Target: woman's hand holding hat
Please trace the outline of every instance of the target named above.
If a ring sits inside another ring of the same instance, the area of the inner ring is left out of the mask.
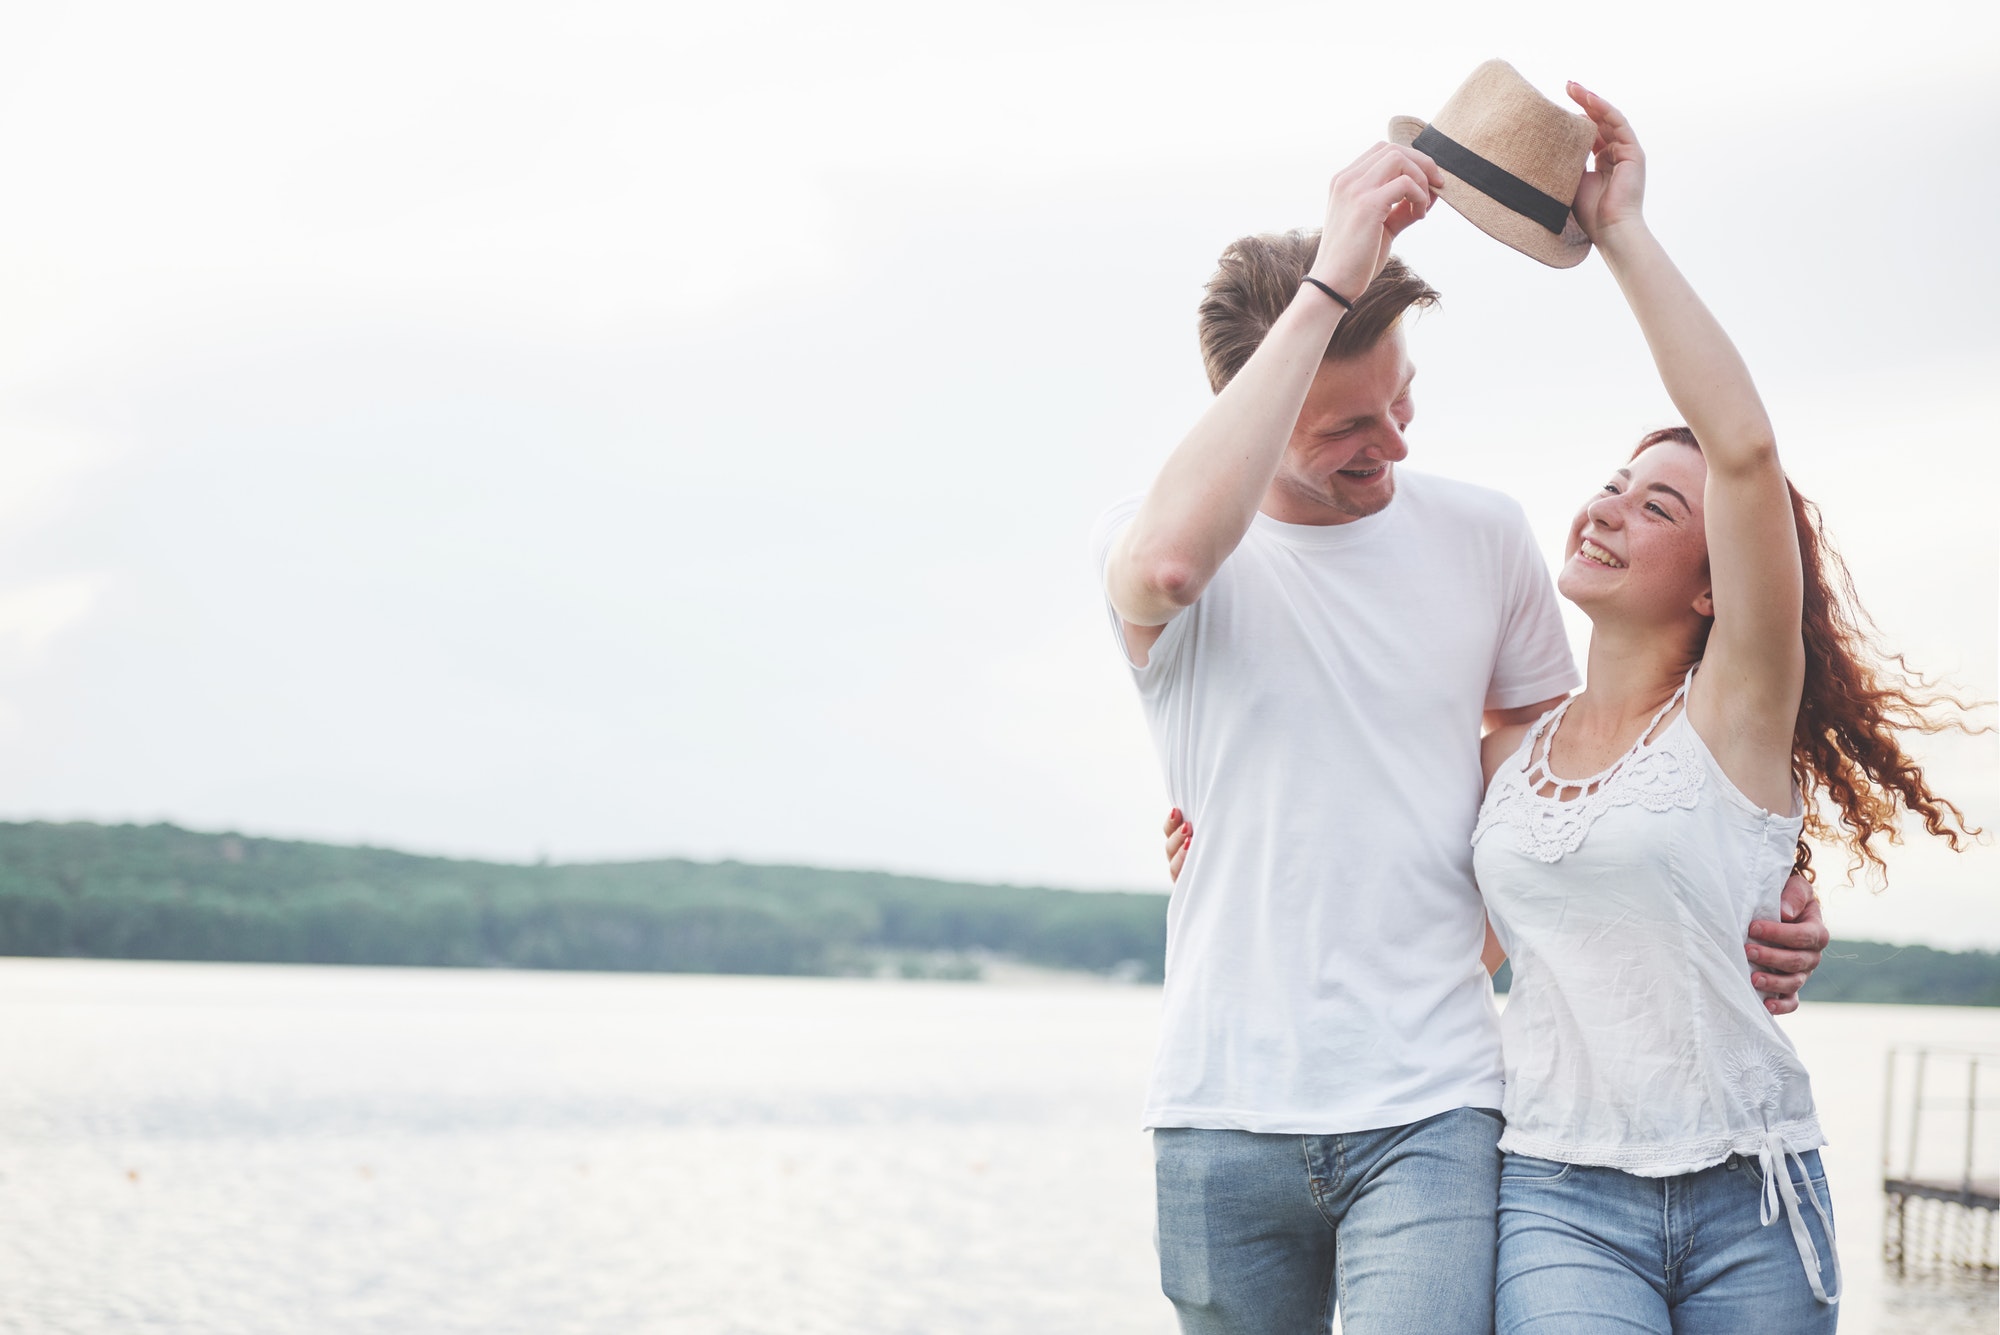
[[[1645,157],[1629,121],[1612,105],[1572,80],[1566,88],[1570,96],[1593,121],[1598,132],[1593,147],[1593,169],[1582,176],[1573,205],[1574,216],[1589,238],[1601,247],[1607,245],[1607,236],[1620,227],[1642,222]]]

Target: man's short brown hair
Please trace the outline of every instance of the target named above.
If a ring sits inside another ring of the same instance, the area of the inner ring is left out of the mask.
[[[1199,333],[1205,367],[1213,390],[1219,393],[1248,360],[1275,321],[1295,297],[1317,253],[1320,236],[1318,230],[1249,236],[1235,241],[1224,251],[1199,308]],[[1357,356],[1373,348],[1411,306],[1428,307],[1440,300],[1439,294],[1399,260],[1392,256],[1337,326],[1324,356],[1335,359]]]

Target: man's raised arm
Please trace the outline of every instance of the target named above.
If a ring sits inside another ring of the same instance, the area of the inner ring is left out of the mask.
[[[1167,622],[1196,600],[1247,531],[1274,476],[1343,310],[1333,297],[1307,282],[1166,462],[1134,519],[1111,548],[1106,569],[1107,590],[1134,652],[1149,648]],[[1380,143],[1335,177],[1329,189],[1327,219],[1309,277],[1351,302],[1385,265],[1394,236],[1428,212],[1443,178],[1430,158],[1413,150]]]

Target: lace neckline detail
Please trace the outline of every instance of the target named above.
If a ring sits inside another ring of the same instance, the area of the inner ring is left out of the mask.
[[[1491,829],[1503,826],[1513,830],[1522,853],[1549,864],[1578,849],[1600,816],[1615,808],[1634,804],[1656,813],[1694,808],[1699,800],[1706,774],[1684,711],[1663,728],[1661,722],[1688,694],[1693,668],[1670,699],[1656,713],[1630,749],[1597,774],[1578,781],[1555,774],[1547,764],[1556,733],[1574,697],[1550,712],[1532,728],[1522,747],[1497,773],[1481,809],[1471,841],[1476,845]]]
[[[1632,746],[1595,775],[1579,780],[1566,779],[1554,772],[1550,765],[1555,741],[1568,710],[1577,697],[1567,698],[1532,728],[1528,740],[1529,763],[1524,771],[1525,781],[1530,792],[1541,795],[1544,789],[1554,789],[1544,800],[1567,801],[1585,798],[1601,788],[1656,741],[1662,719],[1686,698],[1694,674],[1691,668],[1679,686],[1640,732]],[[1563,794],[1575,790],[1578,799],[1565,799]]]

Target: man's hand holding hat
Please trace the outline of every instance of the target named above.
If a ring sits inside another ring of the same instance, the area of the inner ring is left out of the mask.
[[[1399,145],[1380,142],[1335,176],[1330,186],[1326,220],[1310,278],[1340,294],[1348,303],[1356,299],[1386,264],[1395,236],[1427,214],[1445,180],[1435,163],[1424,153]]]

